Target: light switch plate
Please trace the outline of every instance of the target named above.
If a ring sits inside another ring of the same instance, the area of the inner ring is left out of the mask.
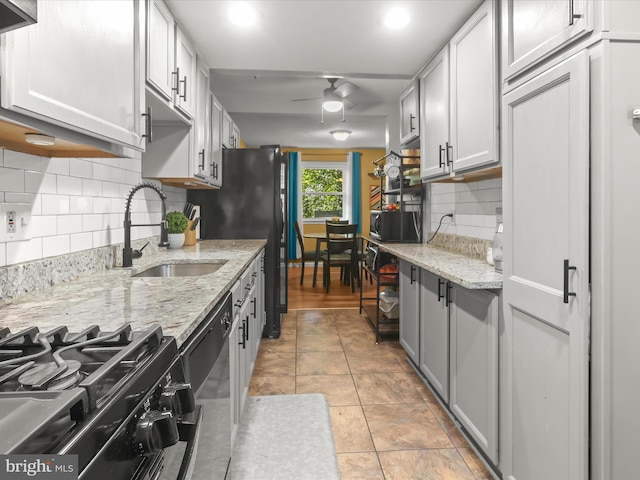
[[[0,203],[0,242],[8,242],[24,240],[29,240],[31,237],[30,231],[31,219],[31,204],[25,203]]]

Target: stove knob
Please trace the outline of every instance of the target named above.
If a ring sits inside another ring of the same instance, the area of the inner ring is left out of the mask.
[[[160,409],[170,411],[177,415],[185,414],[193,412],[195,409],[195,399],[191,385],[187,383],[170,384],[165,388],[160,397]]]
[[[143,454],[150,454],[158,452],[165,448],[176,444],[179,440],[179,435],[177,425],[172,413],[168,411],[162,412],[154,410],[146,412],[142,415],[136,427],[135,440],[139,452]]]

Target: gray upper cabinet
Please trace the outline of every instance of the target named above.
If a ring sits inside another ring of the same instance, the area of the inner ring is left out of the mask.
[[[400,301],[399,334],[399,341],[413,362],[418,366],[420,361],[419,355],[420,339],[420,269],[414,265],[401,259],[399,271],[399,285],[400,289],[399,296]]]
[[[229,114],[225,111],[223,111],[222,128],[222,145],[226,148],[234,148],[233,139],[233,122]]]
[[[233,122],[232,131],[232,142],[233,148],[240,148],[240,131],[238,126],[234,123]]]
[[[401,143],[403,146],[419,137],[420,133],[419,116],[419,83],[414,80],[401,95],[400,100]]]
[[[447,148],[449,144],[449,55],[448,44],[443,49],[420,74],[420,101],[421,127],[422,133],[420,137],[421,155],[421,177],[425,179],[442,176],[448,174],[448,167],[446,158]]]
[[[145,148],[144,131],[144,79],[141,62],[144,57],[143,20],[143,7],[138,0],[116,2],[72,0],[49,0],[38,3],[38,23],[3,34],[2,62],[1,105],[5,109],[113,143],[141,150]]]
[[[423,269],[420,273],[420,304],[421,310],[420,333],[420,369],[434,389],[446,403],[449,399],[449,317],[447,283],[442,278]]]
[[[197,98],[195,94],[197,86],[196,77],[197,67],[196,52],[194,47],[176,24],[175,45],[177,79],[177,88],[174,99],[176,107],[189,117],[194,118],[196,115],[196,103]]]
[[[498,345],[499,297],[492,292],[481,290],[470,290],[453,284],[451,294],[450,315],[451,331],[450,354],[450,392],[449,407],[468,433],[496,465],[498,461]]]
[[[192,170],[194,176],[208,181],[213,173],[210,171],[211,159],[211,120],[212,122],[209,82],[209,68],[198,58],[196,100],[196,114],[194,128],[195,128],[196,154],[192,160],[193,163]]]
[[[146,4],[147,8],[147,31],[146,81],[160,95],[167,101],[172,101],[177,79],[175,71],[175,22],[171,13],[161,0],[147,0]]]
[[[592,9],[592,2],[585,0],[502,0],[502,74],[504,80],[508,80],[556,52],[569,43],[587,34],[593,30]]]
[[[222,135],[223,111],[223,107],[213,94],[210,94],[211,112],[211,155],[210,160],[211,184],[217,186],[222,186],[222,154],[223,150]]]
[[[450,138],[449,151],[445,154],[452,174],[496,163],[499,159],[499,86],[496,23],[493,0],[484,3],[453,37],[449,44],[450,86]]]

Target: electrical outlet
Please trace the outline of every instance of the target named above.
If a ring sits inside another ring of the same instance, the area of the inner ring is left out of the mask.
[[[30,240],[31,209],[31,205],[26,203],[0,203],[0,242],[7,242],[25,240]]]

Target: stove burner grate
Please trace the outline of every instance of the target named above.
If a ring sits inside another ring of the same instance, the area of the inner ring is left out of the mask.
[[[54,362],[36,364],[18,377],[18,381],[24,390],[40,390],[44,389],[51,390],[61,390],[71,388],[77,385],[83,378],[81,371],[81,363],[75,360],[66,360],[62,366]]]

